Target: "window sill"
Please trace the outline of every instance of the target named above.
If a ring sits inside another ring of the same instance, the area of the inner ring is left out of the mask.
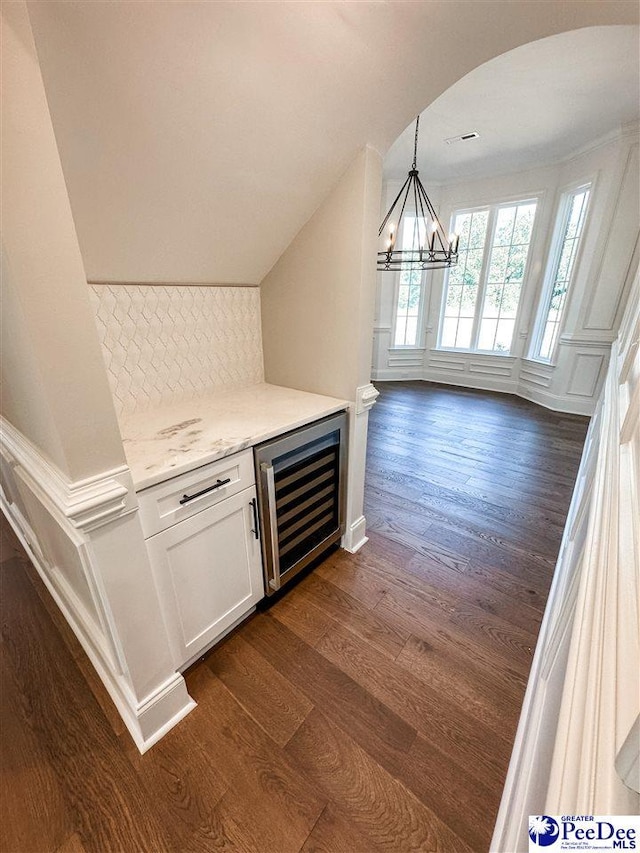
[[[523,361],[540,366],[546,367],[552,369],[556,367],[556,364],[550,360],[546,360],[541,358],[531,357],[523,357]]]
[[[402,346],[396,345],[388,348],[390,353],[397,352],[425,352],[427,347],[421,346],[412,346],[408,345]]]

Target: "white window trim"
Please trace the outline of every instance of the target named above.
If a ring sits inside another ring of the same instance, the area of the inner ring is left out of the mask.
[[[456,353],[466,353],[479,356],[502,357],[515,357],[513,351],[517,338],[523,307],[524,297],[529,279],[531,264],[529,263],[532,249],[537,234],[539,217],[538,213],[543,199],[543,194],[539,192],[522,197],[518,196],[466,207],[456,207],[451,212],[449,229],[453,231],[454,221],[457,215],[485,210],[489,211],[483,254],[483,260],[479,278],[478,293],[471,337],[472,346],[467,348],[443,346],[441,342],[445,308],[448,289],[448,275],[444,276],[438,322],[437,344],[433,351]],[[510,352],[477,349],[487,283],[487,269],[495,235],[498,212],[501,208],[536,202],[536,211],[528,249],[525,273],[522,282],[518,307],[514,321],[514,330]]]
[[[554,367],[557,362],[558,351],[577,270],[579,266],[584,246],[584,238],[589,226],[596,180],[594,176],[589,179],[571,183],[562,188],[553,220],[553,230],[546,262],[543,284],[537,302],[536,315],[527,357],[529,361]],[[573,198],[584,190],[590,190],[586,213],[576,252],[564,302],[558,324],[558,332],[553,349],[548,359],[539,355],[550,306],[551,293],[560,260],[568,219]]]
[[[425,321],[426,289],[426,275],[429,270],[421,270],[420,284],[421,292],[417,318],[417,327],[416,342],[413,344],[395,344],[398,321],[398,307],[401,273],[403,271],[399,270],[394,272],[393,320],[391,327],[390,349],[401,351],[420,350],[425,350],[426,325]],[[402,235],[397,235],[401,239]]]

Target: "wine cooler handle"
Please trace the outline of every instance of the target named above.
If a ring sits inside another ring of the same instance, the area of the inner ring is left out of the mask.
[[[271,567],[271,571],[272,577],[269,581],[269,586],[275,591],[279,590],[281,585],[281,580],[279,559],[278,538],[276,511],[276,496],[274,472],[272,463],[261,463],[261,470],[265,476],[266,481],[269,525],[270,529]]]
[[[250,504],[252,508],[253,516],[253,527],[251,531],[254,535],[254,537],[257,541],[260,537],[259,520],[258,515],[257,502],[256,498],[251,498]]]

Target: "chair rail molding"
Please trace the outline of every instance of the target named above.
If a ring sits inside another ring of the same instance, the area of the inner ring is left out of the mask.
[[[8,421],[0,414],[0,443],[5,449],[5,456],[10,455],[14,462],[25,469],[60,513],[77,529],[89,531],[119,516],[137,510],[137,502],[128,466],[123,465],[95,476],[76,481],[69,481],[57,467],[46,458]]]

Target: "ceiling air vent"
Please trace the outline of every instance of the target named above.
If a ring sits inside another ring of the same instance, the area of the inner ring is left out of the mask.
[[[465,142],[479,137],[479,133],[475,131],[471,132],[445,139],[444,142],[447,144],[451,144],[459,142]]]

